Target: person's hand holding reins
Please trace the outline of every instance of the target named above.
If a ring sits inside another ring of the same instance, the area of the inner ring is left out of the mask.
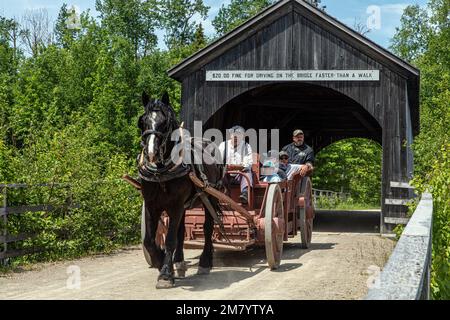
[[[307,164],[302,166],[300,172],[301,177],[304,177],[308,175],[312,168],[312,167],[308,162]]]

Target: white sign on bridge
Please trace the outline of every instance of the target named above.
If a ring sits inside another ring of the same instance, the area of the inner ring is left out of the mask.
[[[206,71],[206,81],[380,81],[380,74],[379,70],[269,70],[219,70],[215,71]]]

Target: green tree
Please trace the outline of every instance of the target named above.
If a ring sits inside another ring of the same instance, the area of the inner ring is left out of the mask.
[[[356,138],[339,141],[325,148],[317,154],[313,179],[314,187],[318,189],[324,189],[339,192],[350,193],[353,199],[359,203],[377,207],[380,205],[381,184],[381,170],[382,150],[379,144],[371,140]]]
[[[55,24],[54,31],[56,44],[64,48],[68,48],[73,42],[81,30],[81,21],[77,21],[79,17],[78,17],[74,7],[68,8],[66,4],[63,4],[59,12],[57,20]],[[77,25],[78,22],[80,25]]]
[[[213,19],[212,24],[214,27],[218,36],[221,36],[225,34],[238,26],[242,23],[258,13],[268,6],[275,2],[274,0],[231,0],[231,3],[226,6],[222,5],[216,17]]]
[[[96,0],[96,10],[100,12],[100,17],[102,22],[111,38],[115,36],[123,37],[129,41],[135,54],[135,59],[148,54],[153,50],[157,42],[155,31],[159,24],[157,0],[132,0],[128,1],[116,0]]]
[[[4,17],[0,17],[0,42],[3,46],[7,46],[11,48],[12,52],[12,57],[13,61],[10,65],[11,69],[17,67],[16,63],[21,54],[19,46],[20,38],[20,25],[16,20],[12,19],[8,19]]]
[[[200,19],[206,19],[208,13],[209,7],[205,6],[202,0],[161,0],[160,13],[161,25],[165,32],[164,40],[166,45],[170,50],[189,45],[195,40],[196,22],[193,21],[196,16]]]
[[[406,8],[401,18],[401,28],[396,28],[396,33],[392,39],[391,49],[398,55],[410,61],[415,59],[425,52],[428,41],[432,31],[430,28],[428,13],[418,5],[413,5]]]
[[[193,39],[191,46],[192,46],[192,50],[195,52],[205,47],[206,46],[208,41],[205,35],[203,25],[200,23],[199,23],[194,34]]]
[[[20,27],[16,20],[0,17],[0,126],[1,138],[6,142],[11,142],[11,127],[9,123],[11,112],[10,106],[12,105],[14,100],[13,89],[17,80],[17,69],[22,57],[21,51],[18,46]]]

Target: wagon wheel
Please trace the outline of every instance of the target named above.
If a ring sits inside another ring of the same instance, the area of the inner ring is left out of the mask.
[[[307,249],[311,243],[312,237],[313,222],[314,216],[314,211],[312,195],[312,185],[311,181],[309,177],[302,178],[299,188],[299,205],[298,207],[299,223],[301,239],[301,246],[303,249]]]
[[[146,233],[145,214],[145,201],[144,201],[142,206],[141,223],[141,237],[144,255],[145,259],[151,268],[153,266],[149,252],[147,250],[144,245],[145,233]],[[156,240],[157,245],[162,249],[164,249],[164,245],[166,236],[165,229],[167,228],[162,224],[161,220],[158,225]],[[164,223],[167,224],[166,220]]]
[[[284,227],[283,199],[280,187],[276,184],[271,184],[269,187],[265,207],[265,219],[264,223],[265,237],[265,245],[267,261],[269,266],[272,270],[277,269],[280,265],[283,247]]]

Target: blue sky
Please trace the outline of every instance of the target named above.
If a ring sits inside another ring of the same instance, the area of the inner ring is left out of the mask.
[[[413,4],[426,5],[427,0],[322,0],[322,5],[326,5],[326,12],[349,26],[353,26],[355,19],[360,22],[366,24],[367,20],[376,22],[377,29],[373,29],[367,36],[372,40],[384,47],[388,47],[390,38],[394,35],[395,29],[400,23],[400,19],[403,9],[408,5]],[[75,5],[79,10],[83,11],[90,9],[91,13],[96,17],[95,4],[95,0],[0,0],[0,15],[10,18],[14,17],[19,18],[24,14],[26,10],[42,8],[47,9],[49,15],[52,20],[56,20],[59,9],[64,2],[70,6]],[[204,0],[205,4],[210,6],[209,17],[206,21],[203,21],[206,33],[210,35],[214,32],[211,21],[223,4],[228,4],[230,0],[215,1],[211,0]],[[374,12],[379,13],[380,20],[374,20],[370,19]]]

